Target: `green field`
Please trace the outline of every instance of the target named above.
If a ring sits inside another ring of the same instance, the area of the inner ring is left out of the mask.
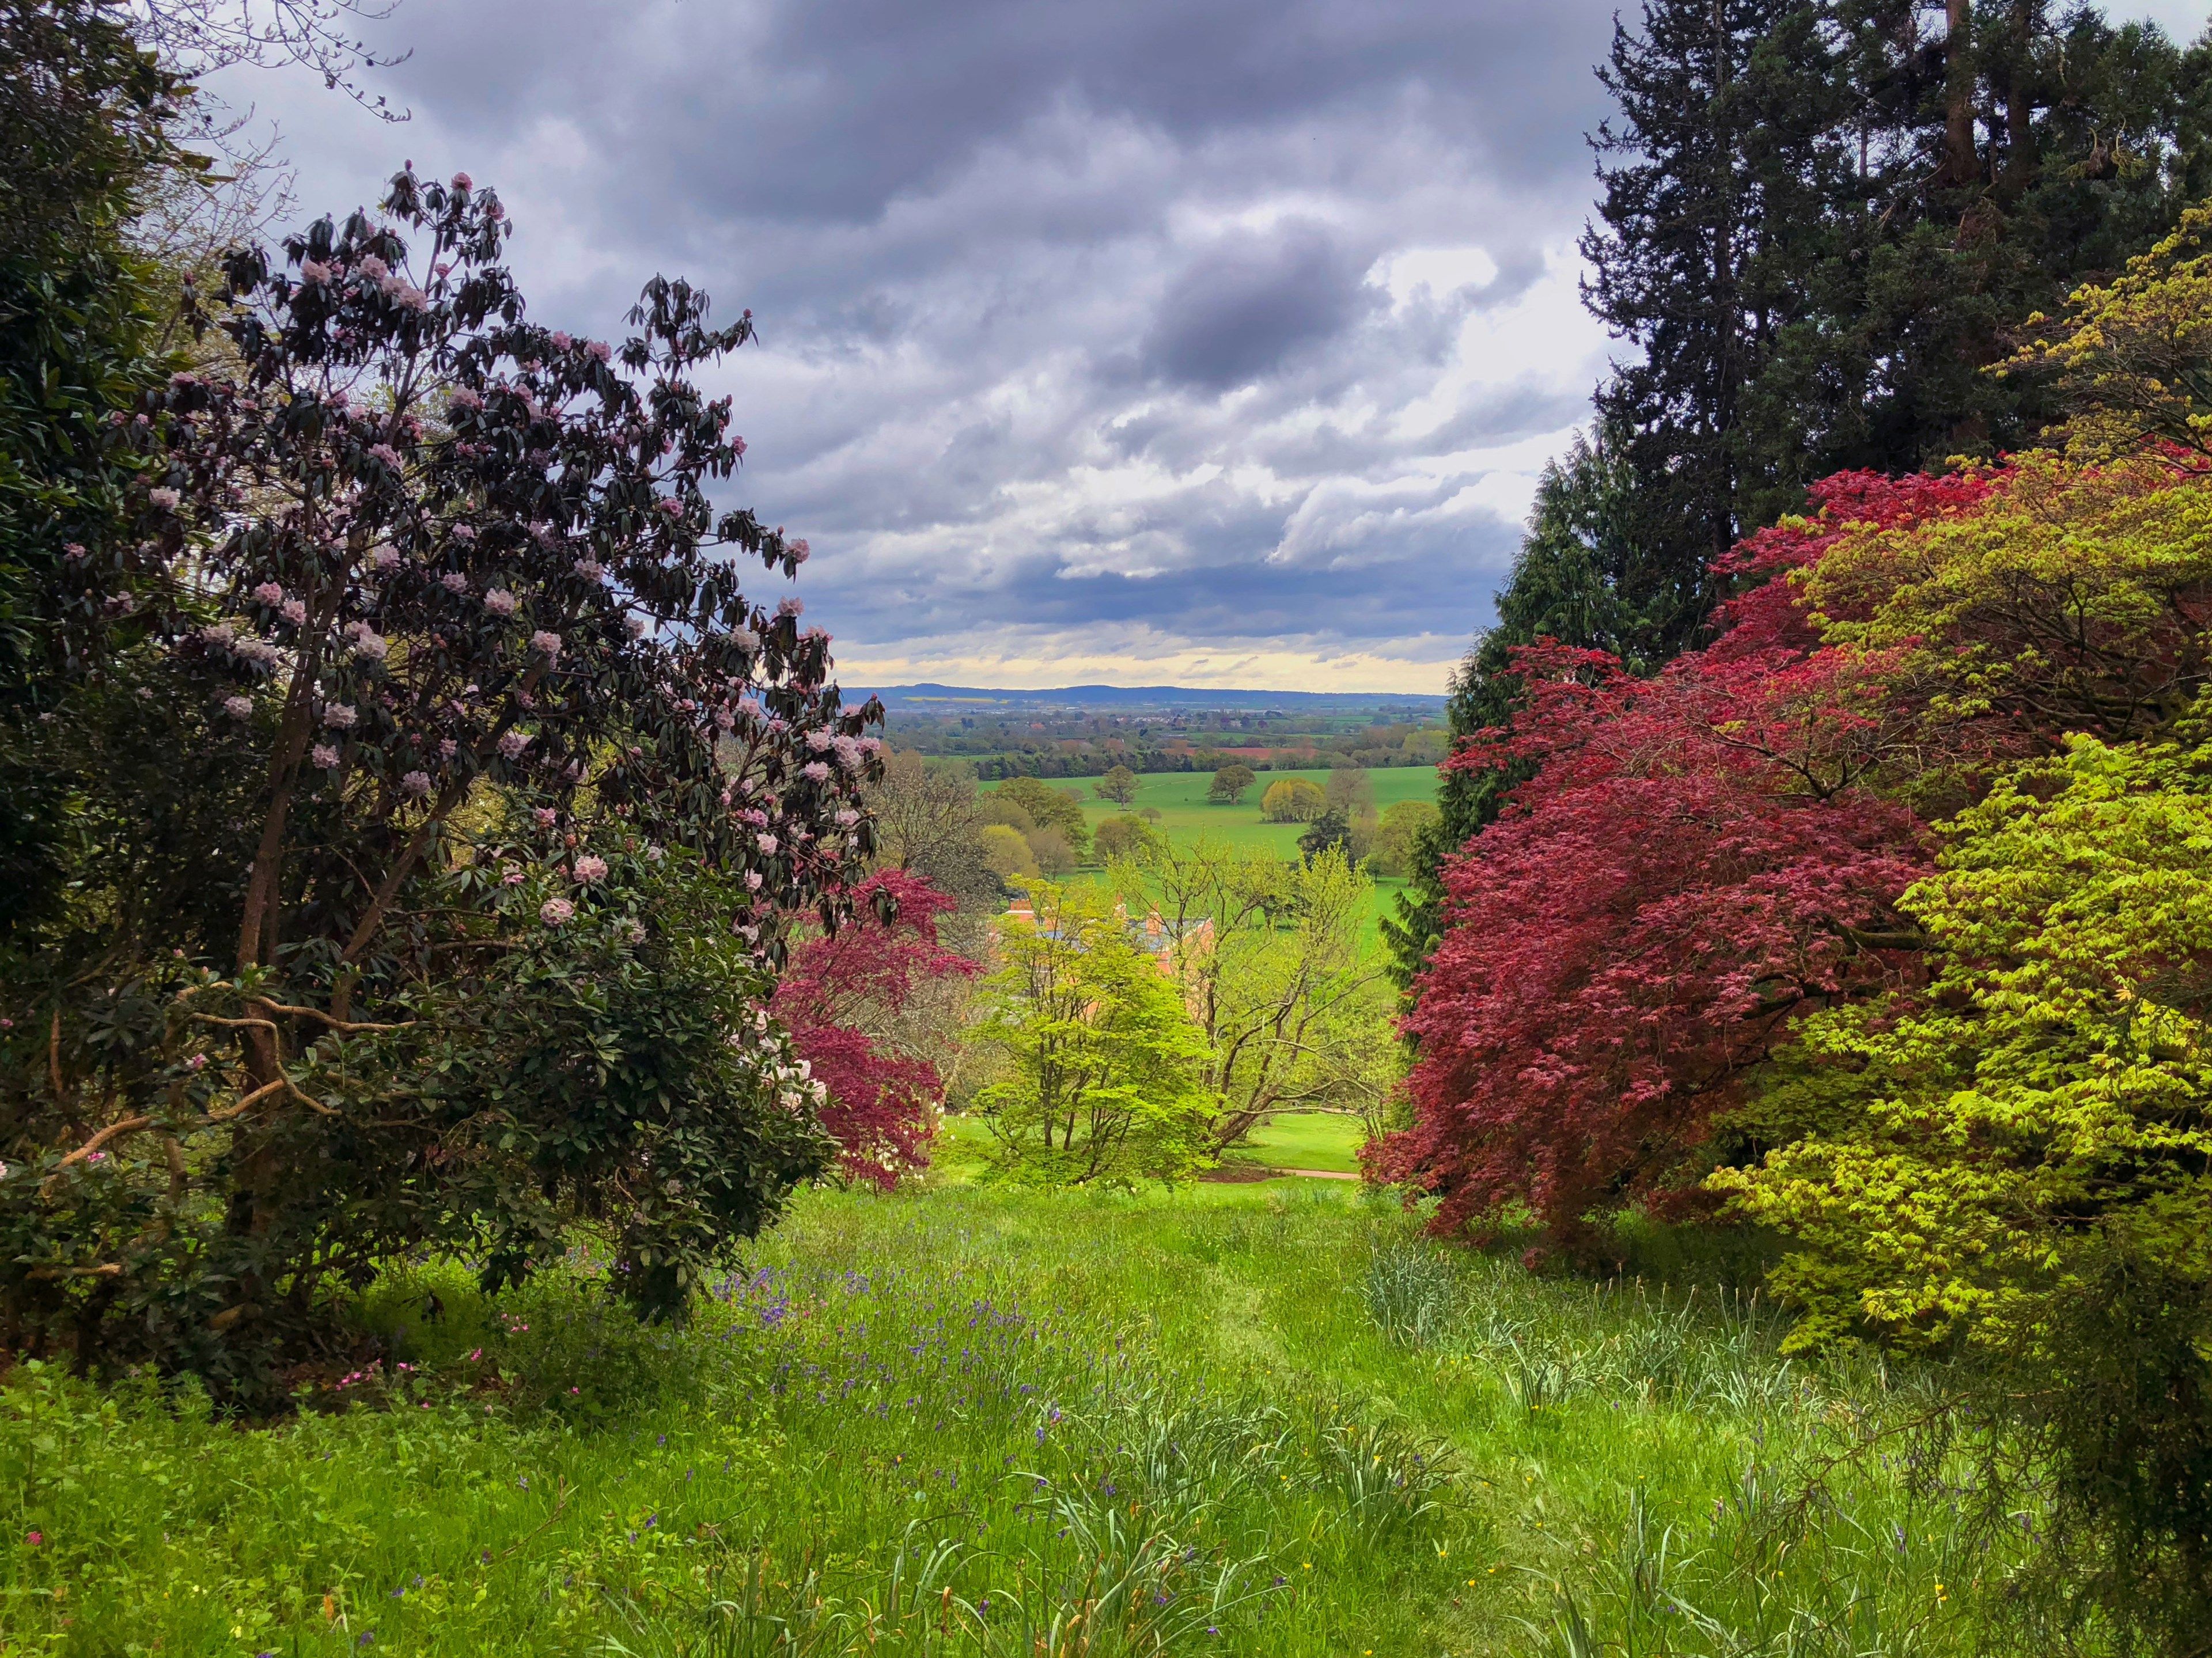
[[[1204,834],[1218,836],[1236,845],[1266,851],[1286,861],[1295,857],[1303,824],[1271,824],[1261,820],[1259,802],[1269,783],[1288,777],[1301,777],[1325,788],[1328,774],[1326,770],[1263,772],[1239,805],[1218,805],[1206,800],[1211,773],[1141,774],[1136,799],[1127,811],[1158,810],[1158,827],[1179,843]],[[1438,774],[1431,766],[1377,768],[1368,772],[1378,811],[1403,800],[1435,800]],[[1080,791],[1091,828],[1126,810],[1096,796],[1093,779],[1054,780],[1052,786]],[[1377,878],[1369,926],[1372,932],[1376,918],[1393,912],[1395,897],[1407,884],[1401,878]]]
[[[1230,1655],[1964,1654],[1974,1647],[1976,1587],[2002,1581],[2002,1556],[1969,1552],[1950,1504],[1909,1500],[1884,1462],[1823,1464],[1850,1429],[1905,1416],[1923,1401],[1908,1374],[1865,1361],[1822,1367],[1781,1358],[1774,1315],[1731,1296],[1535,1278],[1514,1261],[1427,1244],[1397,1205],[1346,1183],[1302,1181],[1124,1197],[944,1185],[885,1198],[815,1191],[683,1330],[641,1328],[607,1305],[588,1265],[489,1304],[459,1267],[426,1267],[380,1290],[362,1310],[398,1368],[301,1393],[305,1413],[274,1428],[210,1423],[204,1402],[135,1385],[109,1395],[28,1364],[0,1384],[0,1652],[77,1655]]]
[[[1237,1159],[1274,1168],[1345,1172],[1357,1171],[1358,1150],[1364,1139],[1364,1129],[1358,1118],[1342,1112],[1279,1113],[1251,1133],[1238,1151]]]

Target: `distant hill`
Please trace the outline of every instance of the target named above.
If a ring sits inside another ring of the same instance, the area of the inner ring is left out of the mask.
[[[878,695],[889,710],[942,714],[1027,711],[1111,709],[1118,712],[1168,710],[1346,714],[1381,709],[1404,710],[1412,714],[1433,714],[1443,711],[1447,699],[1441,695],[1225,689],[1165,686],[1129,687],[1085,685],[1041,689],[1010,689],[925,683],[879,688],[843,687],[848,701]]]

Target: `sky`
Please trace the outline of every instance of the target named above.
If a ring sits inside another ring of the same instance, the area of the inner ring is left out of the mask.
[[[387,125],[302,70],[228,70],[213,89],[280,133],[303,217],[372,203],[400,162],[496,186],[517,228],[509,258],[539,323],[609,338],[648,276],[684,275],[714,295],[718,314],[751,308],[762,338],[703,378],[733,399],[748,457],[720,497],[808,538],[814,551],[797,585],[810,619],[831,631],[842,681],[1038,687],[1086,683],[1434,693],[1486,622],[1545,460],[1566,446],[1617,343],[1580,308],[1576,240],[1593,207],[1589,132],[1605,112],[1592,69],[1609,46],[1613,0],[405,0],[364,36],[407,59],[362,77],[410,118]],[[2206,7],[2160,0],[2122,9],[2193,36]]]

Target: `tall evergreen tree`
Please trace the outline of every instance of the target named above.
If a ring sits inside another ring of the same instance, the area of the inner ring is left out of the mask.
[[[1518,694],[1510,671],[1511,651],[1544,637],[1612,653],[1638,672],[1650,671],[1681,647],[1678,630],[1685,620],[1671,569],[1649,557],[1636,533],[1638,502],[1620,431],[1601,428],[1595,441],[1577,434],[1565,458],[1546,464],[1522,545],[1498,598],[1498,623],[1479,639],[1454,677],[1447,708],[1448,728],[1455,740],[1507,722]],[[1401,983],[1408,984],[1443,929],[1440,859],[1493,820],[1513,780],[1506,774],[1446,772],[1439,780],[1440,821],[1422,834],[1407,888],[1382,926]]]

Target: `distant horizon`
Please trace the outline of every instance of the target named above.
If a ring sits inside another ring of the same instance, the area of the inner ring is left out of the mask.
[[[1196,702],[1255,700],[1334,702],[1403,702],[1441,707],[1449,700],[1444,694],[1402,690],[1304,690],[1267,686],[1191,686],[1166,683],[1121,685],[1103,681],[1037,687],[974,685],[934,681],[918,681],[885,686],[855,683],[844,686],[845,690],[912,701],[991,699],[1009,701],[1031,701],[1049,698],[1065,698],[1075,701],[1121,701],[1142,697],[1171,697]]]

